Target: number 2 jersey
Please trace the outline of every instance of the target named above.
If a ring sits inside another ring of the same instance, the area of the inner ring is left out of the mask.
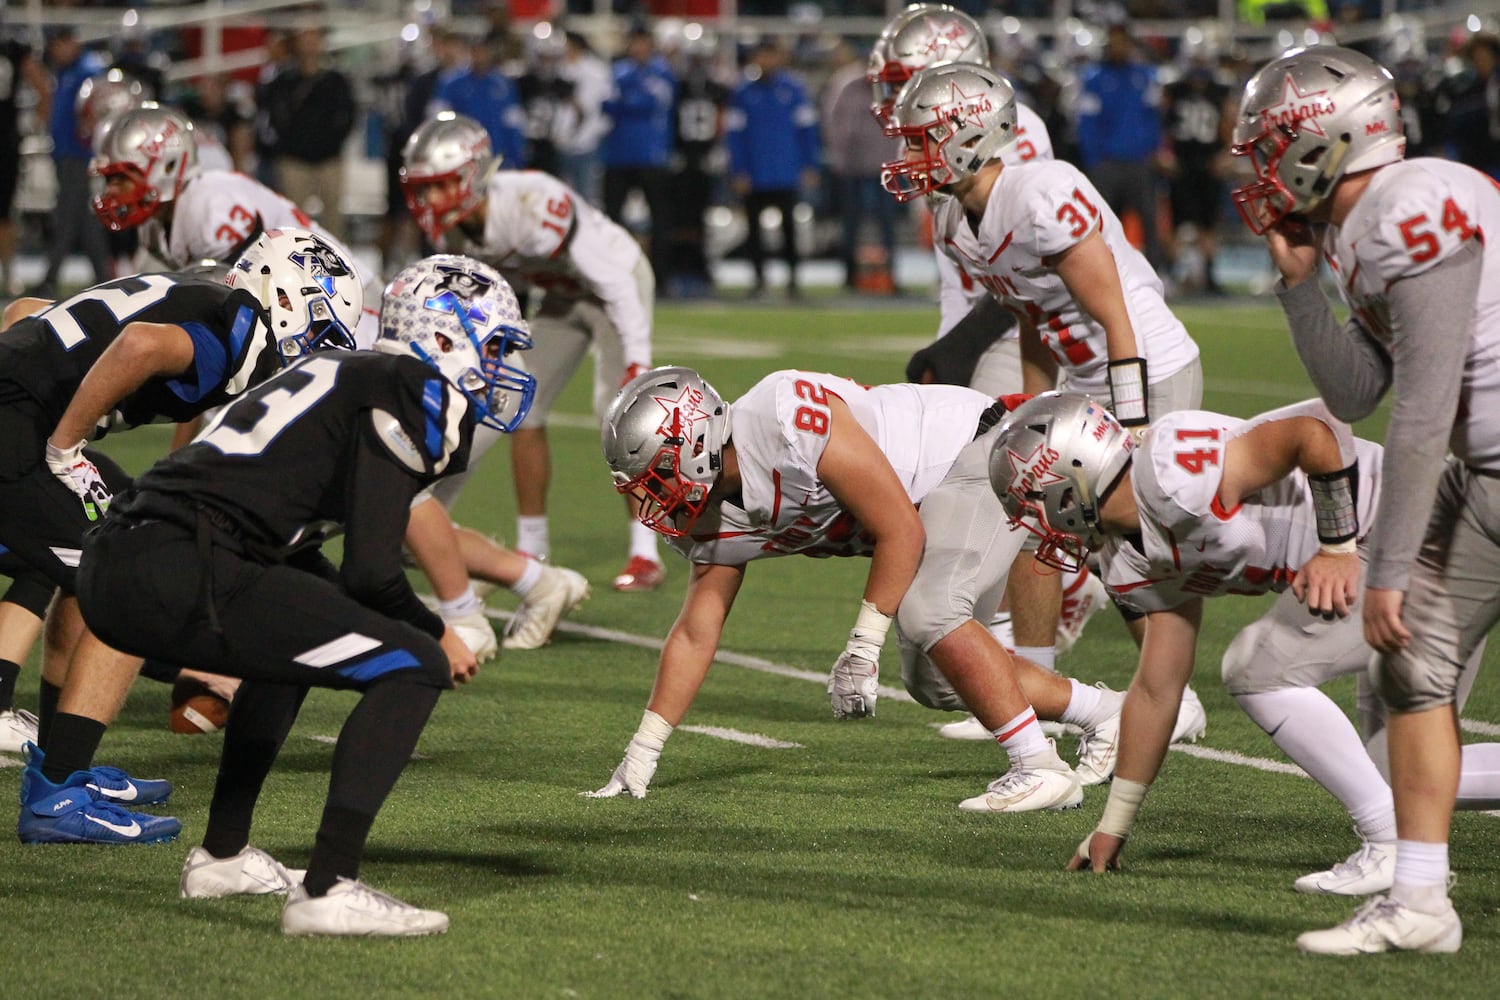
[[[171,376],[152,378],[116,406],[125,423],[136,424],[162,419],[181,422],[229,401],[277,371],[281,363],[258,301],[245,289],[233,288],[209,277],[189,274],[146,274],[117,279],[86,290],[19,321],[0,334],[0,403],[24,394],[37,402],[48,433],[60,418],[88,372],[129,323],[140,322],[177,325],[187,331],[194,344],[193,366]]]
[[[1218,500],[1224,450],[1229,441],[1265,421],[1288,416],[1321,416],[1321,404],[1298,404],[1248,421],[1205,411],[1177,411],[1156,419],[1132,461],[1132,486],[1140,520],[1138,537],[1108,537],[1100,551],[1103,582],[1118,602],[1143,614],[1168,610],[1195,598],[1234,594],[1254,595],[1285,590],[1301,567],[1319,550],[1312,494],[1305,474],[1298,469],[1226,510]],[[1358,464],[1357,511],[1362,536],[1375,517],[1382,459],[1381,446],[1361,439],[1352,440]]]
[[[973,441],[980,415],[995,401],[980,392],[957,386],[897,384],[868,387],[830,374],[785,370],[769,374],[729,407],[730,436],[741,479],[740,493],[708,508],[686,536],[669,541],[694,564],[742,565],[755,559],[794,554],[822,557],[870,555],[874,545],[853,516],[843,509],[820,479],[816,469],[829,439],[829,396],[839,398],[883,452],[912,501],[918,504],[947,474],[963,447]]]

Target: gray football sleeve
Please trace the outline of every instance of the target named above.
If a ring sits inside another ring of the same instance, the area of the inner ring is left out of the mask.
[[[1336,417],[1350,423],[1370,415],[1389,387],[1391,376],[1389,359],[1353,319],[1341,327],[1316,278],[1310,278],[1289,289],[1278,282],[1277,296],[1286,317],[1294,346],[1304,366],[1320,395]]]

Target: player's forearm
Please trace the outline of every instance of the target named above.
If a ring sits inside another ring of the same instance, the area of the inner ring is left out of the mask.
[[[913,510],[913,517],[908,527],[887,537],[877,537],[863,597],[886,616],[893,617],[911,584],[920,563],[925,542],[925,533],[920,520]]]
[[[192,364],[193,352],[191,338],[179,328],[157,328],[177,331],[185,345],[177,343],[171,335],[133,335],[134,323],[100,356],[83,380],[49,439],[56,447],[65,448],[91,438],[100,420],[128,396],[154,377],[179,373]]]
[[[701,637],[694,637],[687,632],[674,626],[664,645],[647,710],[655,712],[675,728],[685,716],[705,680],[718,644]]]
[[[1346,327],[1340,326],[1324,293],[1316,280],[1306,280],[1291,288],[1280,288],[1277,293],[1298,355],[1320,395],[1339,419],[1352,422],[1369,415],[1390,386],[1390,373],[1387,361],[1371,340],[1352,322]]]

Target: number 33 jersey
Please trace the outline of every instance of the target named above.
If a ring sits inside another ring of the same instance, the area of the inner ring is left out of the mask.
[[[829,397],[837,397],[880,448],[912,501],[918,504],[946,475],[964,446],[973,440],[979,416],[994,400],[980,392],[957,386],[897,384],[869,387],[829,374],[787,370],[771,373],[730,406],[730,434],[741,481],[739,494],[707,509],[687,536],[670,541],[695,564],[742,565],[754,559],[791,554],[822,557],[870,555],[873,543],[822,482],[816,470],[830,438]]]
[[[1299,404],[1248,421],[1205,411],[1178,411],[1156,419],[1131,464],[1131,483],[1141,523],[1138,537],[1109,537],[1100,551],[1103,582],[1120,603],[1144,614],[1166,610],[1196,598],[1232,594],[1256,595],[1287,588],[1297,572],[1319,549],[1312,495],[1305,474],[1298,469],[1226,510],[1218,498],[1226,444],[1267,419],[1313,414],[1318,405]],[[1355,438],[1359,472],[1357,504],[1361,534],[1367,531],[1375,513],[1382,456],[1381,446]]]
[[[184,269],[204,260],[225,262],[262,230],[296,228],[310,230],[327,239],[333,239],[293,202],[249,177],[233,171],[205,171],[188,183],[176,200],[169,231],[161,224],[159,215],[147,220],[141,227],[141,241],[146,250],[171,269]],[[342,244],[335,240],[333,245],[342,248]],[[356,259],[346,253],[346,260]]]
[[[152,274],[125,277],[90,288],[17,322],[0,335],[0,401],[8,397],[3,383],[9,383],[40,403],[44,417],[55,425],[90,369],[130,322],[176,325],[187,331],[194,344],[193,365],[173,375],[154,377],[120,403],[118,410],[126,423],[137,424],[159,419],[184,421],[233,398],[277,371],[281,362],[257,301],[250,293],[203,276],[175,274]]]

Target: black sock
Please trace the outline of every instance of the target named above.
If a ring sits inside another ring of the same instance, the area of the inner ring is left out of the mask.
[[[324,811],[305,879],[303,883],[309,895],[315,897],[323,896],[331,889],[339,877],[357,880],[366,841],[375,816],[354,810],[328,805]]]
[[[14,708],[15,690],[20,671],[20,665],[12,661],[0,659],[0,712]]]
[[[56,715],[62,689],[43,678],[39,685],[39,694],[38,711],[39,723],[38,746],[45,752],[48,748],[52,723]]]
[[[104,724],[83,716],[58,712],[54,717],[42,770],[43,776],[55,784],[60,784],[73,772],[90,768],[99,744],[107,728]]]
[[[256,681],[245,681],[237,691],[226,728],[223,750],[203,842],[204,849],[217,858],[232,857],[247,846],[255,806],[263,784],[294,721],[307,692],[306,688]]]

